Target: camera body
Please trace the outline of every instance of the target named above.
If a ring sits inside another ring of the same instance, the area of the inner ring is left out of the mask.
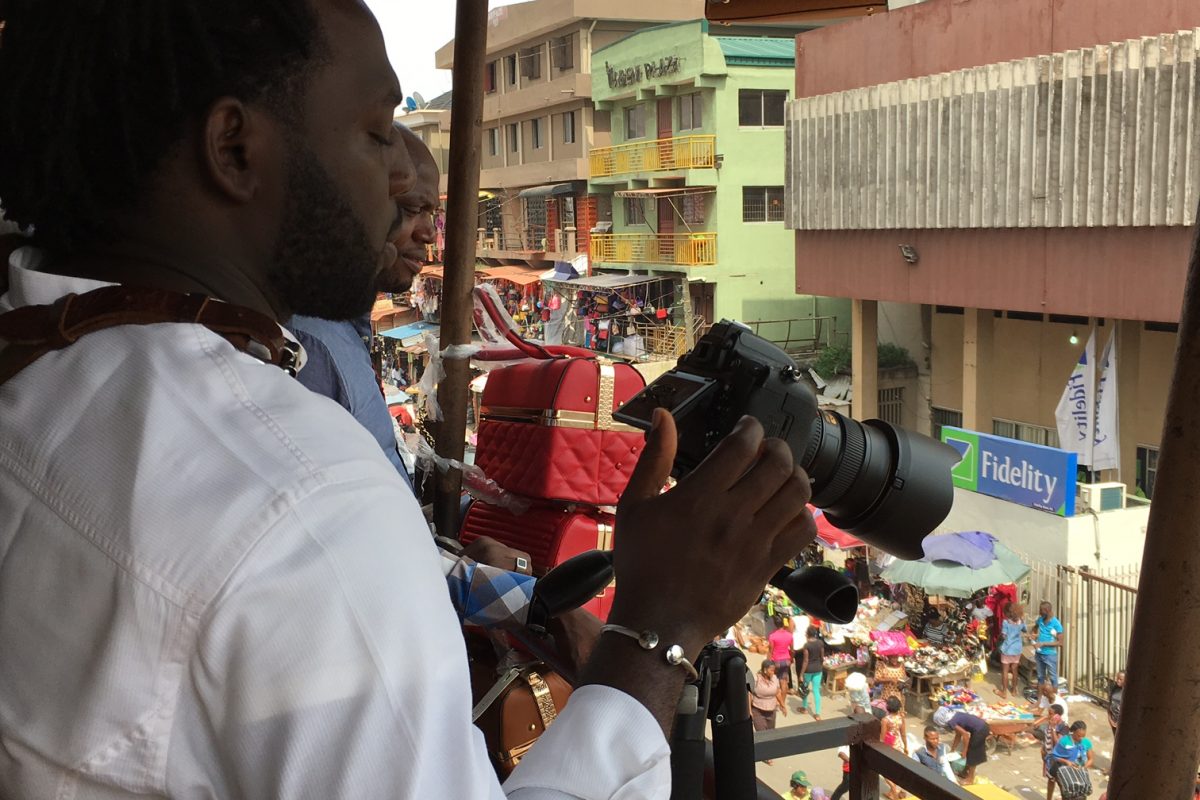
[[[629,424],[648,430],[654,409],[663,406],[674,416],[680,439],[673,474],[680,478],[699,465],[745,414],[760,421],[767,436],[784,440],[813,482],[812,504],[824,509],[833,524],[901,558],[921,558],[921,540],[945,518],[954,497],[950,471],[960,456],[953,448],[878,420],[859,422],[818,408],[816,397],[802,381],[796,364],[783,350],[739,324],[725,320],[717,324],[670,370],[624,404],[613,417]]]

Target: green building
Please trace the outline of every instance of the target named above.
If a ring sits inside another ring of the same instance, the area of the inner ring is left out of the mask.
[[[676,276],[688,284],[689,313],[698,328],[726,317],[748,322],[779,321],[758,327],[762,336],[787,343],[797,353],[848,342],[851,306],[847,300],[799,295],[795,283],[794,233],[784,227],[785,111],[794,83],[795,39],[715,35],[705,20],[697,20],[644,29],[594,53],[592,65],[592,95],[597,111],[609,113],[612,146],[590,150],[590,193],[611,197],[611,230],[599,230],[589,238],[592,269]]]

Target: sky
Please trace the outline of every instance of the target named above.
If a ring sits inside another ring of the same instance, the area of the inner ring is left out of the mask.
[[[430,0],[424,3],[411,0],[367,0],[367,4],[377,17],[384,34],[390,59],[407,97],[418,91],[428,101],[451,88],[451,71],[435,69],[434,60],[436,51],[454,37],[455,0]],[[489,0],[489,9],[513,4],[514,0]]]

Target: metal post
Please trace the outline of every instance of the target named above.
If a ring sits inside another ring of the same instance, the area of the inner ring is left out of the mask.
[[[488,10],[486,0],[457,0],[455,32],[450,163],[447,193],[446,243],[443,293],[441,304],[441,348],[469,344],[472,330],[472,294],[476,253],[476,209],[478,198],[481,158],[483,80]],[[445,376],[438,388],[438,399],[444,417],[437,430],[436,451],[441,457],[461,461],[464,455],[470,363],[464,359],[446,359]],[[458,532],[462,473],[456,470],[436,473],[433,518],[439,535],[454,537]]]
[[[1198,223],[1185,289],[1173,378],[1165,416],[1159,472],[1147,530],[1130,650],[1127,679],[1108,795],[1109,800],[1133,800],[1145,797],[1149,785],[1159,797],[1192,798],[1200,743],[1200,729],[1193,712],[1200,707],[1200,685],[1196,672],[1200,657],[1200,584],[1195,580],[1200,563],[1200,461],[1195,455],[1200,447],[1200,229]]]

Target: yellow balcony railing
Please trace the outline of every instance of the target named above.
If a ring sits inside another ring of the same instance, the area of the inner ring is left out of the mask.
[[[717,261],[717,235],[714,231],[670,234],[639,233],[593,234],[590,239],[590,255],[593,262],[661,264],[683,266],[697,266],[714,265]]]
[[[715,135],[690,135],[647,141],[642,141],[590,150],[590,176],[596,178],[631,173],[713,168],[716,164]]]

